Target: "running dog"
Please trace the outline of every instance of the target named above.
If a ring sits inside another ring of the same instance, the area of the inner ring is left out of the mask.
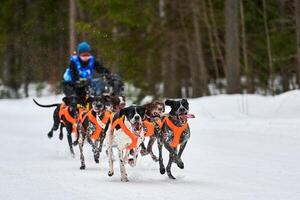
[[[62,99],[64,103],[60,103],[48,105],[44,105],[40,104],[34,99],[33,100],[35,104],[41,107],[45,107],[47,108],[52,107],[56,107],[53,113],[53,125],[51,129],[48,134],[48,137],[51,138],[53,137],[53,132],[57,130],[60,125],[60,130],[59,139],[62,140],[63,138],[63,132],[62,130],[64,126],[67,130],[67,137],[70,150],[70,151],[73,157],[75,155],[72,144],[72,132],[77,135],[77,122],[78,110],[77,106],[79,102],[79,98],[74,95],[70,95],[72,96],[65,97]]]
[[[153,145],[155,141],[159,135],[161,131],[162,126],[162,122],[161,120],[165,111],[165,107],[164,103],[158,101],[154,101],[156,102],[149,103],[143,106],[146,110],[145,119],[143,120],[145,135],[145,137],[149,137],[149,141],[146,149],[144,142],[142,143],[141,148],[141,155],[146,155],[150,154],[153,160],[156,162],[159,160],[157,156],[153,153],[152,148]]]
[[[88,101],[91,102],[92,108],[88,111],[83,109],[79,114],[79,118],[78,129],[79,135],[78,140],[80,152],[80,156],[81,164],[80,169],[85,169],[85,164],[83,152],[83,147],[86,137],[88,142],[92,147],[94,155],[94,159],[96,163],[99,163],[100,152],[102,151],[102,147],[105,136],[105,132],[104,134],[105,127],[111,116],[111,112],[106,110],[106,105],[110,100],[110,96],[100,96],[98,97],[89,97]],[[76,141],[75,144],[76,146]]]
[[[127,163],[132,167],[136,165],[137,157],[140,151],[140,144],[144,141],[143,119],[145,115],[145,108],[141,106],[131,106],[120,110],[120,113],[116,113],[111,121],[107,131],[108,150],[109,170],[108,175],[113,177],[114,172],[112,154],[113,154],[112,149],[112,145],[114,141],[117,146],[119,158],[120,167],[121,175],[121,181],[126,182],[128,181],[128,179],[125,167]],[[133,158],[129,158],[130,152],[131,150]]]
[[[171,107],[171,111],[170,111],[168,116],[164,117],[163,122],[161,135],[158,137],[159,143],[158,141],[159,147],[159,157],[160,173],[163,174],[167,171],[167,174],[170,179],[175,179],[171,172],[171,166],[173,162],[177,164],[178,167],[182,169],[184,168],[184,164],[181,159],[181,156],[186,146],[187,142],[190,137],[190,129],[186,118],[194,118],[194,116],[189,114],[189,102],[185,99],[176,101],[172,100],[166,100],[165,103],[166,105]],[[162,143],[169,152],[169,159],[166,170],[163,163],[162,152]]]

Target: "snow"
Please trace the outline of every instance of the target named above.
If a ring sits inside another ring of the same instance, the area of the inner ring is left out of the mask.
[[[58,131],[50,141],[46,136],[52,124],[52,108],[41,108],[34,105],[31,99],[13,100],[0,100],[0,125],[1,129],[0,152],[0,199],[11,200],[19,199],[28,200],[41,199],[45,200],[108,199],[193,199],[218,200],[223,199],[250,200],[265,200],[300,199],[300,91],[292,91],[275,97],[265,97],[254,95],[221,95],[189,100],[191,113],[195,114],[196,118],[190,120],[192,134],[182,158],[185,164],[185,169],[181,170],[174,163],[172,169],[176,180],[169,180],[166,175],[159,175],[158,163],[154,163],[149,157],[139,157],[137,167],[133,168],[127,167],[130,182],[126,183],[120,182],[119,162],[115,161],[115,174],[112,178],[107,176],[108,168],[108,162],[105,154],[101,154],[100,164],[94,164],[92,157],[91,149],[86,145],[85,152],[87,169],[83,171],[79,170],[80,164],[78,147],[75,147],[76,153],[75,159],[70,156],[65,134],[62,142],[58,138]],[[61,96],[52,96],[37,99],[43,104],[59,102]],[[167,151],[164,156],[165,166],[167,161]]]

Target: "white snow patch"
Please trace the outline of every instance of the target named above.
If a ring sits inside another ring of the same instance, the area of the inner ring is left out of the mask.
[[[40,108],[33,104],[32,99],[14,100],[0,100],[0,125],[1,129],[0,152],[0,199],[46,200],[107,199],[179,199],[212,200],[216,199],[257,200],[270,200],[283,199],[296,200],[300,199],[300,91],[293,91],[274,97],[265,97],[254,95],[221,95],[190,100],[190,111],[197,116],[190,120],[192,134],[182,158],[185,164],[185,170],[180,170],[173,164],[173,175],[178,178],[174,181],[168,179],[166,175],[159,175],[158,163],[154,163],[149,157],[139,157],[138,164],[135,168],[127,167],[128,171],[129,183],[120,182],[119,164],[115,161],[115,174],[112,178],[107,176],[108,166],[106,155],[102,153],[99,165],[93,162],[91,150],[86,144],[85,152],[87,169],[80,172],[79,152],[76,146],[76,159],[71,158],[65,135],[63,141],[58,141],[58,131],[50,141],[46,135],[52,125],[52,115],[53,109]],[[61,96],[39,98],[38,100],[44,104],[60,102]],[[168,159],[165,150],[165,166]],[[157,155],[156,144],[154,148]]]

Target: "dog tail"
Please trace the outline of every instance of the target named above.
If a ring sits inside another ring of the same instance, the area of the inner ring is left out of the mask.
[[[39,106],[41,107],[45,107],[46,108],[59,106],[61,104],[55,103],[57,104],[43,105],[39,103],[34,99],[33,98],[34,103]]]

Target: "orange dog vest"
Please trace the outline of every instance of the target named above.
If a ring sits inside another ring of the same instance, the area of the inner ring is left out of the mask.
[[[91,135],[90,138],[95,141],[95,140],[99,139],[103,129],[104,128],[100,126],[99,123],[96,118],[92,113],[92,110],[90,110],[90,111],[84,114],[84,113],[81,115],[79,115],[81,123],[82,122],[87,118],[94,124],[96,128]],[[100,121],[104,124],[106,124],[109,119],[110,119],[111,113],[107,111],[106,111],[102,120]]]
[[[162,127],[162,121],[159,119],[154,122],[151,122],[147,120],[144,120],[143,123],[147,130],[145,134],[145,137],[149,137],[153,136],[155,128],[155,124],[153,123],[156,123],[161,129]]]
[[[182,134],[188,127],[188,123],[186,121],[183,125],[179,127],[174,124],[167,116],[166,118],[164,118],[163,122],[166,122],[167,126],[171,129],[174,135],[173,142],[172,140],[171,146],[175,148],[178,146],[180,142],[180,138]]]
[[[127,148],[129,150],[136,148],[137,146],[138,137],[128,129],[125,125],[123,121],[124,119],[124,115],[120,118],[119,118],[113,123],[111,128],[114,129],[118,124],[121,128],[125,133],[125,134],[129,136],[132,142]]]
[[[76,121],[77,122],[75,118],[71,116],[68,109],[69,107],[64,104],[61,104],[59,111],[59,117],[61,121],[65,126],[66,124],[62,119],[62,117],[66,117],[65,118],[68,122],[72,124],[72,133],[77,134],[77,125]]]

